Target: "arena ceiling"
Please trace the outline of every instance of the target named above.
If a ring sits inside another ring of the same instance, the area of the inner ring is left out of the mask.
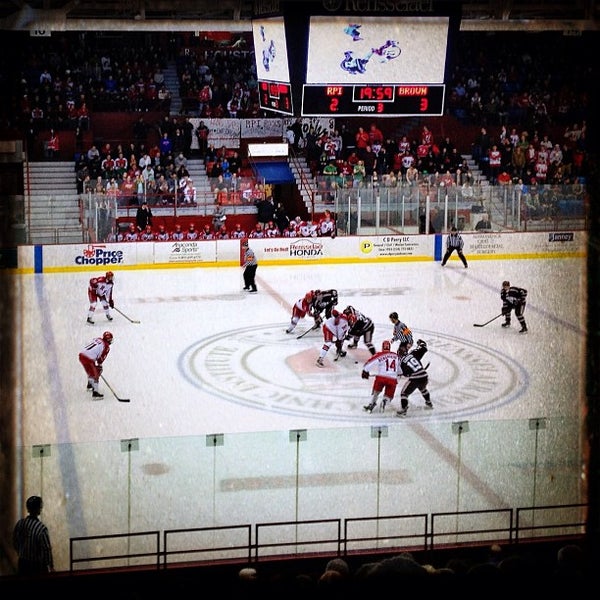
[[[0,28],[7,30],[81,30],[83,22],[87,24],[87,29],[98,29],[119,27],[137,29],[161,29],[167,26],[178,30],[193,21],[210,21],[216,29],[227,28],[234,30],[247,29],[253,14],[257,14],[265,0],[68,0],[0,0]],[[480,30],[561,28],[565,29],[596,30],[598,13],[596,0],[464,0],[462,4],[462,29]],[[277,1],[269,0],[265,5],[272,7],[278,5]]]

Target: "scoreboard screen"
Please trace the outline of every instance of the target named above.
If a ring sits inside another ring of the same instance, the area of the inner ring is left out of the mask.
[[[302,116],[376,116],[380,117],[411,116],[443,116],[445,85],[441,84],[424,85],[420,84],[364,84],[356,85],[341,84],[337,85],[303,85]]]
[[[267,110],[278,112],[289,115],[293,115],[292,106],[291,87],[289,83],[276,82],[264,80],[258,80],[259,102],[261,108]]]
[[[417,17],[312,16],[309,22],[306,77],[302,92],[301,116],[443,116],[445,88],[444,80],[450,19],[446,16]]]

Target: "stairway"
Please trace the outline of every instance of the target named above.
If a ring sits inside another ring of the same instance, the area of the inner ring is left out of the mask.
[[[314,209],[315,213],[322,213],[327,207],[324,202],[321,194],[316,193],[315,181],[313,175],[305,157],[298,154],[291,158],[289,165],[292,172],[299,192],[309,214],[313,211],[312,202],[311,191],[314,192],[314,198],[315,204]]]
[[[188,165],[187,169],[197,191],[197,198],[198,204],[212,204],[214,203],[210,180],[207,174],[204,160],[195,157],[193,158],[188,158]]]
[[[466,160],[473,178],[473,185],[476,190],[476,199],[481,201],[494,227],[503,226],[505,222],[504,208],[502,204],[496,201],[496,195],[498,188],[491,186],[489,181],[482,171],[478,163],[474,160],[470,154],[462,154],[461,157]]]
[[[84,232],[80,220],[79,199],[76,187],[75,165],[71,160],[61,162],[34,162],[24,163],[24,177],[29,191],[27,223],[28,227],[27,244],[55,244],[80,243],[84,241]]]
[[[182,103],[179,91],[179,79],[175,61],[170,61],[167,65],[163,72],[165,85],[171,94],[170,115],[177,115],[181,114],[182,108]]]

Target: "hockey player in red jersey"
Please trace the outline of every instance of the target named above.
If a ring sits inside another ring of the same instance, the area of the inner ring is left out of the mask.
[[[113,293],[114,279],[114,275],[112,271],[107,271],[104,276],[94,277],[89,280],[88,293],[88,298],[90,303],[88,312],[87,321],[90,324],[94,324],[93,316],[99,301],[105,313],[107,320],[112,321],[113,318],[110,313],[110,308],[114,308]]]
[[[361,376],[364,379],[369,379],[370,373],[375,372],[375,379],[372,387],[371,400],[369,404],[363,407],[365,411],[371,413],[376,406],[380,393],[384,392],[383,399],[379,410],[383,412],[387,404],[393,400],[398,380],[400,360],[397,353],[391,350],[391,343],[388,339],[382,342],[381,351],[374,354],[363,366]]]
[[[292,313],[290,325],[286,330],[286,333],[292,333],[301,318],[302,320],[306,315],[313,316],[311,307],[314,295],[313,291],[309,291],[301,298],[296,301],[292,308]],[[315,319],[315,324],[312,329],[315,329],[319,326]]]
[[[302,298],[298,299],[292,308],[292,316],[290,320],[290,326],[284,331],[287,333],[292,333],[298,324],[298,322],[307,315],[310,317],[314,317],[315,323],[312,328],[315,329],[322,323],[321,319],[318,314],[313,312],[313,303],[315,296],[315,292],[311,291],[305,293]]]
[[[331,314],[331,317],[326,320],[323,326],[324,343],[320,352],[319,358],[317,360],[317,364],[320,368],[324,366],[324,359],[332,344],[335,344],[337,352],[336,359],[346,356],[346,352],[342,348],[345,339],[349,328],[346,316],[334,309]]]
[[[79,361],[82,365],[88,377],[87,390],[92,392],[92,398],[97,399],[103,398],[103,394],[98,391],[99,379],[103,369],[103,364],[110,351],[110,346],[113,341],[113,336],[111,332],[107,331],[101,337],[95,338],[88,343],[79,353]]]

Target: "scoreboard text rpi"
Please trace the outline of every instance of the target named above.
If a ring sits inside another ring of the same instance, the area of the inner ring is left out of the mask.
[[[444,106],[445,84],[361,84],[357,85],[347,84],[307,84],[303,86],[302,116],[360,116],[364,115],[383,116],[443,116]]]

